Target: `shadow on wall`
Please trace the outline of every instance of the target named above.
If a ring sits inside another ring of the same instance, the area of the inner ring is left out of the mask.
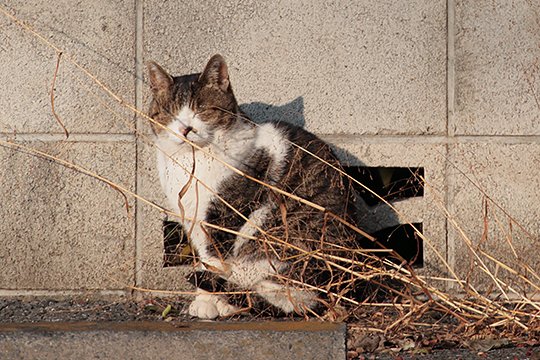
[[[299,97],[286,104],[277,106],[260,102],[255,102],[247,104],[243,104],[240,106],[242,111],[248,115],[254,122],[261,123],[271,121],[282,121],[300,127],[305,127],[304,106],[304,102],[303,97]]]

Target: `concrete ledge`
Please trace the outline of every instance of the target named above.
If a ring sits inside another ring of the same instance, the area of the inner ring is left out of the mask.
[[[105,323],[85,322],[74,323],[46,323],[0,324],[0,359],[42,359],[75,358],[79,359],[96,358],[119,359],[161,359],[165,358],[186,359],[200,358],[209,359],[346,359],[345,343],[346,333],[346,324],[319,323],[315,322],[273,322],[225,323],[205,322],[183,323],[146,322]]]

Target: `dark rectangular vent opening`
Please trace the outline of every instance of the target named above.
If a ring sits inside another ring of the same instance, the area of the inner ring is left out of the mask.
[[[424,182],[423,184],[424,171],[424,167],[372,167],[350,166],[345,168],[346,173],[367,187],[387,201],[391,201],[415,197],[420,197],[424,195]],[[383,202],[380,199],[360,185],[353,183],[354,188],[366,203],[370,206]]]
[[[377,241],[387,248],[392,249],[404,259],[412,266],[416,268],[421,268],[424,266],[423,249],[423,242],[421,238],[414,229],[413,226],[421,233],[423,233],[422,223],[414,223],[410,224],[402,224],[381,230],[373,234]]]
[[[188,264],[191,262],[192,256],[187,237],[181,225],[177,222],[164,220],[163,223],[164,245],[164,250],[163,267],[170,267]]]

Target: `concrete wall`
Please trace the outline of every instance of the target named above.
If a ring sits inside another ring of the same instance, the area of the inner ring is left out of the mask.
[[[427,184],[424,197],[396,203],[402,221],[422,222],[427,239],[424,274],[443,274],[443,259],[465,276],[471,260],[467,246],[451,223],[458,223],[474,244],[485,241],[490,253],[515,264],[512,248],[539,271],[536,253],[539,244],[540,192],[540,4],[531,0],[448,0],[396,2],[392,1],[222,1],[92,0],[79,3],[70,1],[8,0],[1,6],[30,24],[64,52],[56,84],[56,110],[71,134],[66,140],[50,109],[49,92],[57,61],[56,51],[0,13],[0,141],[11,140],[79,164],[158,204],[163,204],[146,119],[136,116],[109,96],[66,58],[73,57],[126,102],[144,111],[148,102],[143,63],[152,58],[174,74],[199,72],[212,54],[221,53],[227,58],[235,93],[247,112],[261,120],[285,116],[336,145],[345,162],[352,165],[424,167]],[[163,237],[160,211],[130,196],[128,213],[122,196],[114,189],[86,175],[22,152],[0,147],[0,295],[73,294],[90,291],[103,295],[129,293],[129,285],[152,289],[183,289],[185,268],[162,268]],[[525,228],[529,235],[499,210],[484,216],[483,195],[473,183],[479,186]]]

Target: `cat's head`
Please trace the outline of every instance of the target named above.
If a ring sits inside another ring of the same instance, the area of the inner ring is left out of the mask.
[[[172,143],[183,144],[183,137],[200,146],[205,146],[212,143],[216,130],[229,128],[235,120],[238,112],[238,105],[233,93],[230,83],[227,65],[221,55],[214,55],[209,61],[202,73],[174,77],[168,74],[163,68],[153,61],[148,62],[149,80],[153,96],[150,107],[149,114],[155,121],[171,130],[174,134],[158,125],[152,124],[153,131],[159,139]]]

